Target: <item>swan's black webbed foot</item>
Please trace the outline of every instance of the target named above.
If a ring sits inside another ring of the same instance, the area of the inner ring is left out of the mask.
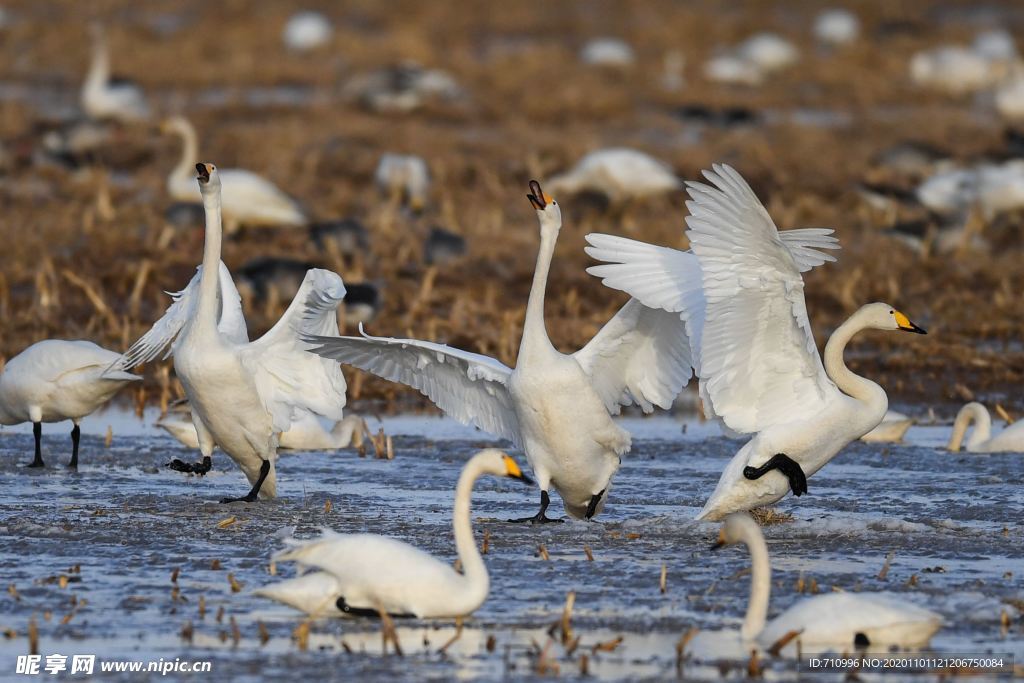
[[[758,479],[774,469],[778,469],[789,481],[790,487],[794,495],[799,497],[808,491],[806,477],[799,463],[783,453],[778,453],[761,466],[756,468],[749,466],[745,467],[743,471],[744,477],[751,480]]]
[[[588,520],[592,519],[596,513],[597,506],[598,506],[606,491],[606,489],[604,489],[597,494],[593,494],[588,504],[587,510],[585,515],[585,519]]]
[[[176,458],[167,465],[170,469],[181,472],[202,476],[209,472],[212,468],[212,460],[210,456],[204,456],[203,461],[196,463],[188,463]]]
[[[256,502],[260,490],[265,480],[269,473],[270,467],[270,460],[263,460],[261,465],[259,477],[248,494],[242,497],[234,498],[225,498],[220,501],[222,503],[245,502]]]
[[[525,523],[533,525],[537,524],[554,523],[561,523],[563,519],[551,519],[546,516],[546,511],[550,503],[549,494],[545,491],[541,491],[541,505],[539,510],[536,515],[529,517],[513,519],[507,521],[514,523]]]

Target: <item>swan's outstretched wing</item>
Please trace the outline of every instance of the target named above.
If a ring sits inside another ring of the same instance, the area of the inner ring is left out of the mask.
[[[703,271],[706,312],[701,347],[702,394],[710,401],[712,411],[732,429],[741,432],[757,432],[773,424],[809,418],[840,393],[824,371],[806,311],[801,269],[811,262],[810,249],[798,249],[795,256],[750,187],[733,168],[715,164],[714,171],[704,173],[715,187],[689,181],[688,236]]]
[[[337,311],[346,291],[340,275],[328,270],[310,268],[289,307],[275,325],[263,337],[241,348],[241,360],[253,374],[261,400],[272,416],[275,428],[286,432],[298,411],[309,411],[336,421],[342,419],[346,396],[346,384],[339,365],[307,352],[309,346],[301,338],[306,335],[338,335]]]
[[[324,357],[348,364],[388,380],[417,389],[450,416],[464,424],[471,424],[520,446],[519,427],[508,386],[512,370],[495,359],[435,343],[417,340],[373,337],[365,334],[360,326],[361,337],[307,337],[306,341],[317,346],[311,351]]]
[[[689,343],[690,362],[698,376],[700,369],[699,347],[704,317],[704,300],[702,274],[697,257],[692,253],[654,245],[616,236],[593,233],[586,236],[589,245],[584,251],[593,258],[604,263],[588,268],[587,272],[602,279],[602,283],[610,288],[625,292],[648,307],[677,313],[685,324],[685,335],[678,340],[679,344]]]
[[[172,298],[172,303],[163,316],[138,340],[110,366],[109,371],[126,370],[158,358],[168,358],[172,352],[170,346],[193,313],[198,300],[202,266],[199,266],[186,288],[178,292],[169,294]],[[230,273],[224,263],[219,262],[219,277],[221,309],[217,329],[230,340],[236,343],[244,343],[248,341],[247,329],[241,305],[241,300]]]
[[[621,405],[637,404],[646,412],[651,412],[655,404],[667,410],[692,375],[692,363],[685,325],[679,314],[645,306],[636,299],[630,299],[591,341],[573,356],[590,378],[593,386],[611,413],[618,413]]]
[[[838,239],[833,236],[834,230],[823,228],[804,228],[785,230],[777,233],[793,258],[800,272],[806,272],[827,262],[834,262],[838,259],[834,256],[819,250],[823,249],[836,250],[841,248]]]

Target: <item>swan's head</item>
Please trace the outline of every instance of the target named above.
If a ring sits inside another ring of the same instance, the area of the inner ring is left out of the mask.
[[[866,327],[884,330],[895,330],[923,334],[927,334],[926,330],[915,324],[904,314],[888,304],[884,303],[872,303],[864,306],[860,309],[859,314]]]
[[[527,197],[537,212],[542,228],[548,227],[560,228],[561,224],[561,219],[560,208],[557,202],[549,195],[544,193],[538,181],[532,179],[529,183],[530,192]]]
[[[196,163],[197,177],[202,195],[212,194],[219,194],[221,186],[219,174],[215,165],[211,163]]]
[[[760,528],[749,513],[743,512],[731,513],[726,517],[720,529],[716,543],[712,547],[713,551],[735,543],[744,543],[753,536],[761,535]]]
[[[485,449],[475,455],[473,461],[479,464],[483,473],[512,478],[528,484],[533,484],[532,479],[523,473],[514,459],[506,453],[497,449]]]

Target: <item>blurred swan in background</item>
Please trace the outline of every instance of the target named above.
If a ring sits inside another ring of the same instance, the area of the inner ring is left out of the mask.
[[[588,191],[599,193],[607,197],[613,203],[634,199],[640,199],[681,189],[682,183],[665,164],[642,152],[625,148],[611,148],[592,152],[583,157],[570,171],[552,178],[546,183],[553,194],[572,194]]]
[[[550,267],[562,221],[558,204],[542,191],[537,181],[531,181],[529,198],[540,221],[541,241],[515,370],[492,358],[420,340],[368,337],[304,337],[315,345],[314,352],[419,390],[453,418],[509,440],[524,450],[542,491],[538,514],[518,521],[545,523],[551,485],[556,487],[570,516],[589,519],[603,510],[611,480],[631,444],[631,437],[610,418],[621,406],[636,403],[647,413],[656,405],[667,409],[691,376],[688,347],[678,342],[687,334],[678,314],[648,308],[635,300],[628,301],[582,350],[566,356],[552,346],[545,327],[544,302]]]
[[[978,34],[971,47],[956,45],[945,45],[914,53],[910,63],[910,74],[913,81],[920,86],[938,90],[953,95],[960,95],[986,89],[1021,72],[1021,66],[1015,42],[1010,34],[1003,30],[992,30]]]
[[[340,277],[328,270],[310,270],[286,312],[272,329],[255,342],[244,341],[235,331],[225,333],[223,294],[226,285],[221,280],[221,185],[217,168],[211,164],[197,164],[206,220],[206,237],[202,267],[196,279],[178,296],[163,318],[112,366],[112,371],[157,358],[170,344],[176,373],[192,408],[193,421],[205,456],[216,444],[237,463],[253,486],[248,495],[222,502],[255,501],[258,495],[276,496],[274,463],[281,433],[287,431],[300,411],[307,411],[338,422],[343,416],[346,384],[338,366],[306,352],[299,334],[338,334],[336,311],[346,291]],[[210,469],[206,458],[198,471]]]
[[[635,61],[636,57],[632,48],[628,43],[621,39],[609,37],[591,39],[580,50],[580,60],[587,65],[611,68],[623,68],[631,66]]]
[[[830,647],[841,647],[843,652],[859,648],[917,648],[925,646],[943,624],[941,615],[889,594],[840,592],[814,596],[799,601],[766,624],[771,588],[771,564],[765,539],[756,522],[746,513],[733,513],[726,517],[721,528],[716,548],[737,543],[745,543],[751,556],[751,588],[747,611],[740,632],[743,642],[753,641],[767,650],[795,631],[798,635],[785,649],[818,652]]]
[[[119,357],[118,353],[104,349],[89,341],[44,340],[30,346],[7,362],[0,374],[0,424],[8,426],[32,421],[35,441],[35,455],[30,467],[44,467],[41,450],[42,424],[72,419],[72,456],[68,466],[77,469],[79,449],[81,420],[105,404],[123,387],[143,378],[124,371],[105,373],[106,368]]]
[[[896,443],[901,442],[905,434],[914,423],[913,419],[902,413],[892,410],[888,410],[880,423],[873,429],[861,437],[862,442],[885,442]]]
[[[319,450],[336,450],[350,447],[360,448],[369,430],[365,422],[361,417],[350,415],[335,423],[330,430],[326,429],[314,413],[303,411],[297,411],[289,429],[279,436],[279,448],[283,449],[308,451]],[[171,406],[167,413],[156,424],[187,448],[200,449],[198,435],[193,422],[190,408],[187,401],[183,400]]]
[[[271,182],[252,172],[240,169],[226,169],[220,171],[223,188],[222,209],[225,230],[229,235],[241,227],[307,226],[308,219],[299,205]],[[182,141],[182,155],[178,164],[168,177],[167,188],[169,194],[173,199],[184,202],[197,203],[203,201],[193,175],[199,152],[197,134],[191,123],[183,117],[177,116],[165,120],[160,127],[163,133],[177,135]]]
[[[591,256],[620,264],[592,267],[589,272],[604,278],[606,285],[625,291],[648,305],[679,313],[686,321],[687,337],[677,342],[688,347],[700,385],[706,415],[720,418],[728,432],[755,435],[732,459],[698,518],[715,520],[731,512],[767,505],[780,499],[791,489],[796,496],[806,492],[806,477],[824,466],[841,448],[878,426],[887,409],[887,396],[879,386],[850,372],[843,362],[843,348],[863,328],[925,332],[885,303],[866,304],[833,333],[826,347],[824,366],[815,344],[804,304],[802,273],[833,258],[817,250],[837,248],[830,230],[778,231],[766,209],[743,178],[728,165],[716,165],[704,174],[712,185],[690,182],[687,224],[693,254],[601,237],[588,236]]]
[[[288,19],[282,34],[282,40],[288,49],[300,52],[312,50],[327,44],[330,40],[333,32],[333,28],[330,22],[323,14],[313,11],[302,11],[294,14]]]
[[[723,53],[709,58],[703,66],[703,75],[708,81],[732,85],[756,86],[764,82],[764,74],[756,65],[732,53]]]
[[[799,60],[799,51],[793,43],[775,33],[764,32],[753,35],[738,45],[735,49],[736,55],[757,67],[763,74],[771,74],[789,67]]]
[[[83,110],[90,118],[100,120],[113,120],[130,123],[144,120],[149,117],[150,112],[143,93],[139,87],[127,81],[112,78],[109,51],[105,30],[100,24],[94,24],[89,27],[93,43],[90,67],[81,91],[81,102]]]
[[[834,8],[823,11],[816,17],[813,29],[814,37],[821,43],[836,46],[848,45],[856,41],[860,33],[860,22],[856,15],[849,10],[838,8]]]
[[[925,179],[917,188],[915,194],[920,203],[934,213],[941,215],[964,214],[976,208],[987,222],[1001,214],[1024,208],[1024,160],[1013,159],[1002,163],[981,162],[971,167],[947,166]]]
[[[323,578],[294,580],[287,590],[279,584],[260,589],[262,595],[287,603],[310,614],[320,613],[333,602],[339,612],[351,616],[377,616],[382,612],[395,616],[411,616],[419,618],[452,618],[470,615],[483,604],[489,593],[490,581],[488,573],[473,536],[470,508],[473,487],[477,479],[486,474],[508,477],[532,484],[511,457],[495,448],[478,451],[464,466],[457,484],[452,518],[456,547],[462,571],[456,571],[448,561],[442,561],[415,547],[392,538],[368,534],[340,534],[324,529],[320,538],[308,541],[288,540],[290,547],[273,555],[274,562],[295,561],[302,567],[311,567],[332,576],[336,582],[333,586]],[[327,590],[322,594],[323,604],[318,605],[309,595],[311,582]]]
[[[973,420],[974,427],[965,445],[966,451],[983,453],[998,452],[1024,452],[1024,420],[1010,424],[1001,432],[993,437],[991,433],[991,417],[985,406],[977,402],[970,402],[962,407],[957,414],[950,440],[947,447],[951,451],[959,451],[965,435]]]
[[[421,211],[426,205],[430,187],[430,178],[428,166],[423,158],[413,155],[386,153],[381,158],[375,172],[375,181],[378,189],[390,197],[403,201],[415,212]]]

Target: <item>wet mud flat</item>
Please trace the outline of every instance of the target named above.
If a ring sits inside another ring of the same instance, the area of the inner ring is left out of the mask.
[[[253,588],[295,574],[288,564],[269,575],[269,558],[289,533],[308,538],[324,525],[340,532],[371,532],[394,536],[455,561],[450,522],[453,488],[463,462],[487,440],[395,436],[396,459],[359,458],[353,451],[283,454],[278,461],[279,499],[252,505],[216,502],[247,487],[241,474],[218,452],[213,473],[202,479],[171,472],[162,465],[175,457],[195,457],[167,437],[122,435],[106,448],[102,436],[84,436],[81,471],[68,473],[64,431],[44,437],[45,471],[27,470],[32,441],[25,433],[0,435],[0,570],[5,590],[0,599],[0,679],[13,678],[16,655],[28,653],[30,621],[37,625],[39,654],[96,654],[100,660],[210,660],[214,676],[243,680],[304,676],[399,680],[575,678],[585,670],[592,680],[741,679],[748,675],[749,657],[685,649],[681,672],[676,645],[688,630],[737,629],[745,611],[749,584],[748,555],[742,547],[710,552],[718,526],[692,520],[738,443],[719,437],[638,438],[617,477],[605,512],[593,523],[571,522],[535,528],[507,523],[506,518],[533,514],[537,490],[507,480],[481,479],[472,500],[476,537],[486,542],[492,594],[443,654],[438,652],[456,632],[453,622],[397,622],[403,655],[383,654],[377,621],[323,620],[306,624],[300,614],[250,594]],[[1024,559],[1024,455],[956,455],[931,447],[941,441],[940,428],[914,428],[909,446],[855,444],[810,481],[810,495],[781,502],[776,511],[793,519],[764,527],[773,563],[772,617],[811,591],[890,591],[942,613],[947,623],[931,643],[938,654],[1009,654],[1024,662],[1022,619]],[[793,680],[802,674],[794,660],[763,657],[760,661],[766,680]],[[569,591],[576,592],[568,639],[557,629]],[[663,565],[666,591],[659,587]]]

